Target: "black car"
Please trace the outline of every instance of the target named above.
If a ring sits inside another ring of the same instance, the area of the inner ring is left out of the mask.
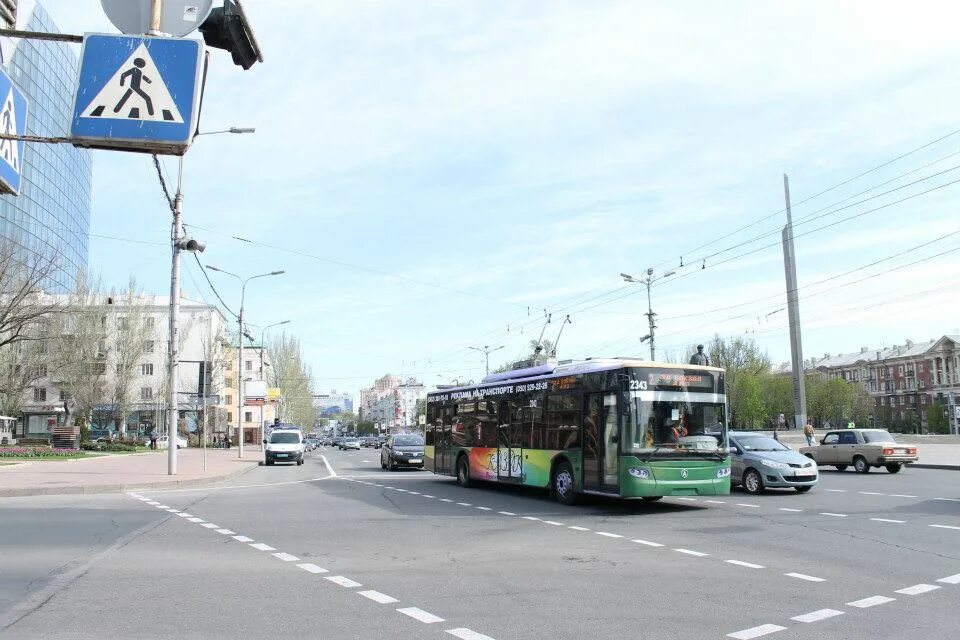
[[[393,434],[388,436],[381,449],[381,468],[392,470],[402,467],[415,467],[424,468],[424,438],[417,434]]]

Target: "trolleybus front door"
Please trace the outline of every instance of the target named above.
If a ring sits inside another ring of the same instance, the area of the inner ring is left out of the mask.
[[[617,407],[617,395],[613,393],[596,393],[585,395],[585,408],[583,426],[583,488],[588,491],[619,492],[618,444],[619,432],[619,421]]]

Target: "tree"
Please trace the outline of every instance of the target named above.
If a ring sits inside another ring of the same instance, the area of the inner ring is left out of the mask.
[[[745,421],[750,417],[759,420],[763,416],[756,414],[757,406],[744,406],[745,399],[749,397],[750,401],[754,400],[752,393],[754,385],[759,389],[761,376],[768,373],[770,369],[770,361],[766,354],[761,353],[754,340],[738,337],[728,341],[716,335],[709,346],[709,354],[711,365],[725,369],[725,390],[729,400],[733,416],[736,420]],[[738,386],[739,380],[743,376],[753,376],[747,387],[752,394],[745,396],[743,387]],[[762,391],[758,391],[757,399],[761,402],[760,411],[762,415],[763,408]]]
[[[421,398],[416,401],[416,404],[414,416],[414,424],[419,426],[421,416],[426,416],[427,403],[425,398]]]
[[[63,303],[44,293],[50,277],[58,268],[60,260],[58,252],[48,258],[29,254],[10,239],[4,238],[0,240],[0,348],[18,343],[41,340],[47,333],[46,328],[49,321],[63,310]]]
[[[364,421],[356,423],[356,431],[357,435],[377,435],[377,428],[375,423],[368,421]]]
[[[736,414],[741,422],[748,428],[756,428],[766,414],[761,384],[760,376],[749,372],[737,377],[737,383],[733,390],[734,404],[738,407]]]
[[[299,340],[284,333],[272,337],[267,347],[272,363],[270,374],[271,387],[281,388],[283,417],[284,422],[310,427],[316,423],[319,413],[313,402],[313,383],[311,369],[304,363]]]
[[[938,401],[931,405],[927,413],[928,429],[930,433],[941,434],[949,433],[949,421],[947,415],[948,409],[946,405]]]
[[[16,416],[20,414],[24,400],[24,393],[38,381],[48,374],[47,359],[47,342],[28,340],[0,347],[0,414],[7,416]]]
[[[776,419],[781,413],[787,417],[792,416],[794,412],[793,376],[782,374],[763,374],[760,378],[763,399],[766,417]]]
[[[108,328],[109,355],[107,366],[111,371],[111,375],[106,377],[106,409],[99,413],[107,424],[111,423],[122,433],[126,433],[127,418],[132,411],[134,403],[140,397],[134,395],[134,383],[142,374],[141,369],[142,359],[148,351],[148,343],[154,332],[154,318],[149,314],[144,296],[137,292],[135,279],[131,278],[126,291],[110,293],[113,304],[108,306],[106,315]]]

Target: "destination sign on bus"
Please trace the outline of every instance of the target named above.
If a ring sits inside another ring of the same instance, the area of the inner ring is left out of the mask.
[[[714,385],[713,377],[709,374],[695,373],[660,372],[648,374],[648,382],[649,386],[654,388],[658,387],[712,389]]]

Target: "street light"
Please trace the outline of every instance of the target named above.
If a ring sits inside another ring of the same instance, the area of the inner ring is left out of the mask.
[[[649,334],[641,338],[641,342],[645,341],[649,339],[650,345],[650,357],[651,361],[656,361],[655,350],[655,330],[657,327],[655,323],[655,314],[652,310],[651,293],[651,285],[655,282],[671,276],[675,275],[676,271],[669,271],[659,276],[655,277],[653,268],[648,268],[646,272],[646,277],[641,279],[636,278],[626,273],[620,273],[621,277],[627,282],[645,284],[647,289],[648,299],[648,310],[647,314],[649,325]]]
[[[168,385],[167,425],[168,447],[168,475],[176,475],[178,466],[176,440],[178,433],[179,404],[177,395],[178,369],[178,348],[180,285],[180,255],[182,251],[203,252],[206,247],[206,243],[197,239],[185,237],[182,222],[184,196],[183,191],[184,156],[180,155],[178,163],[178,179],[177,190],[173,205],[173,236],[171,246],[172,253],[171,268],[171,291],[169,304]],[[232,127],[224,133],[252,133],[255,129]],[[156,12],[159,3],[155,3],[153,7]],[[222,132],[209,132],[213,134]]]
[[[489,357],[490,353],[497,351],[506,347],[502,345],[495,348],[491,348],[485,344],[482,348],[478,347],[471,346],[470,349],[479,351],[485,354],[486,362],[486,366],[485,370],[487,375],[489,374]]]
[[[238,338],[238,377],[237,381],[238,401],[238,457],[243,458],[243,409],[244,405],[243,390],[243,348],[244,326],[243,322],[245,295],[245,289],[250,280],[284,274],[285,270],[278,270],[266,273],[250,276],[245,279],[238,275],[218,268],[207,264],[206,269],[234,277],[242,283],[241,290],[241,300],[238,318],[239,331]]]
[[[256,132],[256,128],[250,127],[238,127],[232,126],[227,129],[207,132],[197,132],[194,137],[207,135],[226,134],[226,133],[233,134],[251,134]]]

